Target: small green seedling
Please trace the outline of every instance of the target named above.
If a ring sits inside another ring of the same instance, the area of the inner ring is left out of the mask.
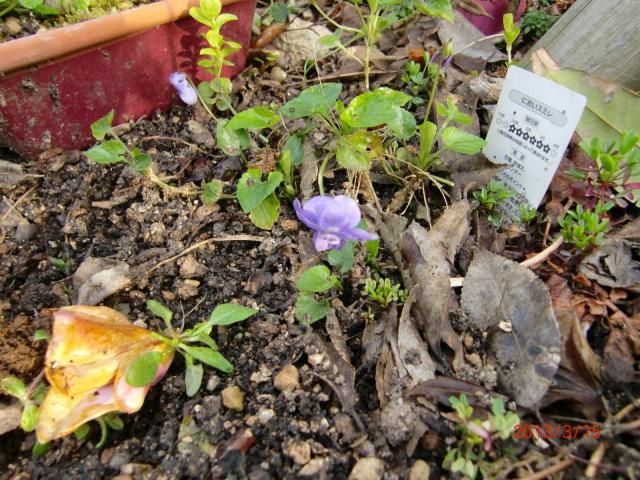
[[[383,308],[387,308],[391,303],[396,302],[402,305],[406,300],[407,294],[406,290],[402,289],[400,284],[393,284],[389,278],[378,278],[377,280],[369,278],[365,282],[365,292],[370,299],[371,300],[380,304]]]
[[[527,225],[533,222],[538,219],[538,214],[537,209],[533,207],[526,203],[521,203],[519,206],[519,213],[518,220],[521,225]]]
[[[531,36],[538,38],[542,37],[551,27],[559,17],[550,15],[545,12],[537,10],[530,10],[522,17],[521,24],[522,31],[524,35]]]
[[[493,212],[507,200],[515,194],[504,182],[496,180],[492,180],[489,184],[480,190],[473,193],[474,198],[479,204],[482,207],[489,212]]]
[[[443,467],[453,473],[462,473],[472,480],[479,476],[486,479],[491,478],[511,460],[497,448],[499,441],[506,441],[512,436],[514,428],[520,421],[518,415],[512,412],[507,412],[502,399],[493,399],[491,413],[486,420],[473,418],[474,410],[464,393],[458,397],[452,396],[448,400],[457,415],[461,433],[461,437],[456,447],[449,450],[443,462]],[[498,456],[497,460],[490,461],[489,452],[495,452],[493,457]]]
[[[99,143],[85,152],[86,157],[99,164],[104,165],[123,163],[127,165],[136,172],[142,175],[169,193],[173,193],[187,196],[201,193],[204,204],[211,204],[217,202],[222,194],[222,183],[218,180],[213,180],[203,185],[203,190],[200,192],[187,186],[183,187],[176,187],[165,182],[155,173],[151,157],[137,148],[130,149],[119,137],[112,125],[114,117],[113,109],[103,117],[94,122],[91,126],[93,136]]]
[[[31,432],[35,430],[38,418],[38,406],[42,401],[46,392],[46,386],[42,383],[38,383],[37,385],[28,387],[22,380],[14,376],[6,376],[0,382],[0,388],[9,395],[14,397],[20,401],[23,407],[20,427],[26,432]]]
[[[563,238],[566,242],[574,245],[581,250],[585,250],[599,245],[603,242],[605,234],[608,232],[610,227],[606,212],[613,207],[613,202],[604,203],[599,200],[593,210],[583,208],[582,205],[577,205],[576,209],[569,210],[564,217],[558,220]]]
[[[300,276],[296,283],[298,294],[295,309],[295,315],[297,320],[302,323],[311,324],[325,317],[329,311],[330,307],[329,300],[325,298],[317,301],[316,294],[326,292],[334,288],[342,288],[340,280],[324,265],[317,265],[304,271]]]
[[[107,444],[109,429],[119,431],[124,428],[124,423],[122,419],[118,414],[112,412],[103,415],[95,419],[99,426],[101,434],[98,442],[95,446],[96,449],[101,449]],[[77,428],[74,432],[74,434],[79,443],[83,443],[91,431],[90,423],[84,423]]]
[[[239,43],[231,41],[225,39],[221,32],[221,28],[228,22],[237,21],[237,16],[229,13],[221,13],[222,7],[220,0],[200,0],[200,7],[191,7],[188,14],[196,20],[210,28],[203,36],[209,45],[199,51],[202,58],[198,61],[198,65],[210,73],[214,78],[208,82],[201,82],[197,88],[200,99],[209,107],[215,105],[218,110],[223,111],[231,108],[231,99],[232,85],[230,79],[222,77],[223,66],[234,66],[228,57],[242,48]]]
[[[49,257],[49,260],[51,264],[55,269],[59,271],[65,275],[68,275],[70,270],[68,265],[66,261],[60,258],[53,257]]]
[[[233,372],[233,366],[219,351],[218,344],[210,337],[214,326],[227,326],[247,319],[256,313],[254,309],[234,304],[222,304],[217,306],[210,315],[209,319],[198,324],[192,328],[182,331],[175,330],[172,325],[173,312],[160,303],[154,300],[148,300],[147,307],[150,311],[164,321],[166,328],[163,335],[153,334],[159,339],[168,344],[182,354],[185,359],[186,366],[185,377],[186,392],[188,396],[193,396],[199,391],[202,381],[204,372],[202,363],[227,373]],[[158,352],[148,352],[137,359],[128,370],[127,381],[130,385],[137,386],[148,385],[155,376],[158,368],[159,359],[151,355]]]
[[[284,177],[280,171],[275,171],[268,174],[266,180],[263,180],[263,174],[261,170],[257,168],[249,168],[241,177],[238,183],[237,188],[236,195],[241,207],[245,213],[249,214],[251,221],[260,228],[270,230],[279,217],[280,202],[274,192],[282,182]]]
[[[510,66],[512,63],[512,48],[521,31],[517,24],[514,23],[513,13],[503,14],[503,26],[504,36],[506,47],[507,57],[507,66]]]
[[[592,163],[585,169],[573,168],[565,172],[580,182],[574,186],[574,197],[586,199],[586,207],[592,208],[598,200],[605,201],[614,201],[618,207],[626,208],[630,201],[640,207],[640,148],[638,148],[640,138],[633,130],[627,130],[621,134],[618,141],[614,142],[593,138],[588,141],[580,141],[580,147],[589,157]]]

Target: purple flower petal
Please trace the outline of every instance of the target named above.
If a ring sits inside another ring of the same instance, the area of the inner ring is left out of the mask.
[[[313,239],[316,250],[321,251],[343,248],[347,240],[356,240],[361,241],[378,239],[377,235],[357,227],[361,218],[360,210],[356,201],[346,196],[341,195],[336,197],[324,196],[317,196],[309,199],[303,206],[297,198],[293,203],[297,216],[306,226],[315,231]]]
[[[354,227],[346,230],[343,233],[344,238],[351,240],[365,241],[374,240],[378,239],[378,236],[363,229]]]
[[[317,221],[317,215],[308,208],[303,208],[299,200],[296,198],[293,203],[296,214],[301,221],[309,228],[316,231],[321,230],[321,229]],[[309,202],[305,203],[305,207],[307,206]]]
[[[332,230],[336,229],[340,231],[347,229],[356,225],[360,222],[361,215],[360,210],[356,202],[351,198],[344,196],[335,196],[331,202],[327,202],[327,206],[320,212],[319,223],[324,230]]]
[[[193,87],[188,81],[186,74],[182,72],[174,72],[169,76],[169,80],[172,85],[177,91],[180,97],[183,102],[190,105],[194,105],[198,100],[197,93]]]
[[[345,243],[345,240],[339,236],[335,234],[326,232],[318,232],[320,231],[314,233],[313,239],[315,248],[318,252],[335,249],[340,250],[342,249]]]

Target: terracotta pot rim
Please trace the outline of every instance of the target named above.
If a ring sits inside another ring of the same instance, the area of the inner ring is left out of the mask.
[[[99,45],[179,19],[188,15],[189,8],[199,5],[199,0],[163,0],[102,17],[58,28],[0,44],[0,76],[21,69]],[[243,0],[220,0],[223,6],[237,3]]]

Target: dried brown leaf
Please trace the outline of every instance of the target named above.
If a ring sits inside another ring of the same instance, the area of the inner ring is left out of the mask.
[[[519,405],[532,408],[538,404],[550,386],[561,359],[562,343],[558,326],[552,307],[550,295],[544,283],[526,267],[481,249],[477,249],[466,276],[462,293],[462,305],[472,323],[490,336],[490,356],[497,367],[500,382],[506,392],[514,398]]]

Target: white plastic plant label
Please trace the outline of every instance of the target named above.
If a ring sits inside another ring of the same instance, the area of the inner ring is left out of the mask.
[[[492,163],[511,165],[494,177],[506,183],[515,193],[505,204],[504,211],[512,218],[517,218],[519,214],[519,206],[524,203],[535,208],[539,206],[561,160],[586,104],[586,97],[549,80],[521,68],[512,66],[508,72],[487,137],[487,143],[483,152]]]

